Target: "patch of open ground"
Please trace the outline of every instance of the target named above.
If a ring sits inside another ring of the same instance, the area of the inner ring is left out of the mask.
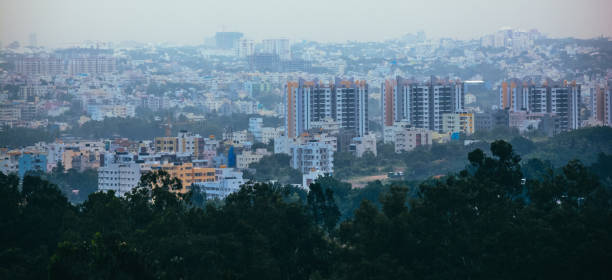
[[[378,180],[383,181],[387,179],[387,174],[382,174],[380,175],[375,175],[367,176],[355,177],[348,180],[347,182],[351,184],[353,188],[362,188],[364,187],[370,182]]]

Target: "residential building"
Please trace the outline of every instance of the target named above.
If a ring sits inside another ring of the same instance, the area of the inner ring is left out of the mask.
[[[43,172],[43,173],[47,171],[47,155],[40,153],[33,153],[25,152],[19,157],[18,170],[18,174],[21,179],[28,172]]]
[[[418,128],[411,126],[408,122],[404,121],[405,122],[399,122],[392,126],[388,126],[384,128],[384,143],[393,143],[395,152],[400,153],[404,151],[410,151],[419,146],[431,145],[433,141],[433,133],[435,132],[422,128]]]
[[[49,75],[51,76],[61,74],[64,72],[64,63],[62,59],[51,57],[24,57],[16,60],[15,65],[15,71],[22,74],[27,76],[38,75]]]
[[[193,188],[205,193],[206,195],[206,199],[217,199],[222,200],[232,193],[239,191],[241,186],[247,183],[247,180],[242,177],[242,172],[237,171],[231,168],[217,168],[215,172],[217,180],[216,181],[200,182],[193,183]]]
[[[195,156],[199,155],[199,149],[200,145],[197,144],[202,141],[202,137],[200,135],[189,132],[185,130],[181,130],[178,134],[177,141],[177,147],[176,152],[190,155]]]
[[[284,87],[285,94],[284,98],[285,108],[285,130],[288,137],[296,137],[309,130],[314,127],[313,124],[317,122],[321,122],[331,119],[340,123],[341,127],[347,129],[354,130],[358,136],[365,135],[368,131],[368,84],[364,81],[344,80],[336,79],[334,84],[316,81],[306,81],[301,79],[297,82],[288,82]]]
[[[473,134],[475,130],[474,117],[474,113],[470,112],[456,112],[454,113],[447,113],[443,114],[443,127],[442,132],[447,133],[462,133],[468,135]]]
[[[237,57],[243,57],[241,58],[252,56],[255,52],[255,45],[254,41],[249,39],[243,38],[242,38],[237,41],[236,49],[235,49]]]
[[[243,151],[242,153],[236,156],[236,168],[241,169],[248,169],[250,164],[259,162],[264,156],[271,154],[272,153],[268,152],[265,148],[259,148],[254,151],[248,150]]]
[[[262,129],[263,123],[263,119],[261,118],[249,118],[249,124],[248,131],[253,137],[254,142],[263,142],[262,139],[262,133],[263,133]]]
[[[177,192],[182,193],[187,193],[192,183],[205,182],[211,182],[215,181],[215,169],[206,167],[194,167],[194,164],[191,162],[174,162],[176,163],[158,164],[152,165],[151,168],[153,170],[163,170],[169,173],[171,177],[175,177],[181,181],[183,188]]]
[[[314,139],[303,143],[298,143],[291,145],[290,149],[291,153],[291,157],[290,166],[295,169],[297,169],[304,174],[307,174],[311,172],[319,171],[330,174],[333,173],[333,155],[334,151],[332,146],[323,142]]]
[[[174,153],[178,151],[178,138],[176,137],[170,137],[166,136],[168,137],[155,137],[154,142],[155,148],[155,152],[160,153]]]
[[[80,74],[99,75],[97,74],[111,73],[116,71],[116,61],[113,57],[103,56],[87,56],[85,57],[79,57],[71,58],[68,62],[68,69],[70,74],[75,75]]]
[[[141,173],[140,165],[134,161],[132,155],[125,153],[117,153],[119,154],[105,156],[109,160],[105,160],[105,164],[98,169],[98,191],[114,191],[116,196],[123,197],[127,193],[128,193],[139,184]]]
[[[364,153],[369,152],[375,156],[377,155],[376,136],[373,134],[367,134],[360,137],[356,137],[352,139],[352,144],[350,144],[349,150],[355,154],[355,156],[359,158],[363,156]]]
[[[564,81],[560,82],[545,81],[541,86],[537,86],[532,83],[522,82],[515,79],[508,82],[504,81],[500,87],[499,100],[499,105],[501,109],[511,112],[519,112],[524,111],[533,114],[552,114],[558,119],[556,131],[559,132],[577,129],[581,126],[580,112],[581,94],[581,85],[571,82]]]
[[[278,55],[281,60],[291,60],[291,52],[289,39],[267,39],[262,41],[263,47],[263,52],[265,53]]]
[[[460,112],[464,110],[464,83],[459,81],[450,81],[431,78],[430,82],[419,82],[402,78],[398,76],[396,79],[387,80],[381,86],[382,93],[381,104],[383,115],[382,121],[383,127],[388,126],[393,126],[395,122],[406,121],[412,126],[440,132],[442,131],[442,115],[448,113]]]
[[[234,49],[238,42],[243,36],[243,33],[239,32],[217,32],[215,35],[216,48],[229,50]]]
[[[278,137],[279,137],[284,133],[284,129],[281,127],[277,128],[271,127],[263,127],[261,130],[261,142],[265,144],[267,144],[272,140],[273,140]]]

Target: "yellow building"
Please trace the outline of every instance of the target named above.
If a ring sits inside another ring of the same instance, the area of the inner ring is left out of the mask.
[[[449,113],[443,114],[443,118],[442,123],[443,121],[442,131],[446,133],[454,133],[458,132],[463,133],[467,135],[470,135],[474,133],[474,114],[466,112],[460,112],[456,113]]]
[[[163,170],[169,173],[170,176],[178,178],[182,182],[183,188],[179,193],[187,193],[192,183],[201,182],[211,182],[216,181],[215,172],[215,168],[198,167],[194,167],[192,163],[188,163],[174,164],[170,163],[161,165],[157,164],[151,167],[152,170]]]
[[[176,137],[155,137],[155,151],[158,152],[176,153],[178,150],[178,138]]]

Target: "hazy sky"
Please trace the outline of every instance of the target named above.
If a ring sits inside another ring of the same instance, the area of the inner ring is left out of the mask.
[[[601,35],[612,36],[612,0],[427,0],[423,1],[401,0],[304,0],[300,1],[288,0],[173,0],[167,1],[142,0],[0,0],[0,39],[5,45],[14,40],[27,43],[28,33],[36,32],[40,45],[58,45],[86,40],[112,41],[133,40],[144,42],[171,42],[197,44],[218,31],[240,31],[255,40],[274,37],[342,42],[347,40],[368,41],[389,39],[422,29],[431,37],[476,38],[504,27],[510,27],[527,29],[535,28],[553,37],[573,37],[588,38]]]

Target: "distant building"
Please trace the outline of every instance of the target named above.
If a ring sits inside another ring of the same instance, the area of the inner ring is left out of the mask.
[[[261,149],[256,149],[254,152],[249,150],[248,151],[244,151],[240,154],[236,156],[236,168],[240,169],[244,169],[249,168],[250,164],[256,163],[260,161],[263,157],[270,154],[266,149],[260,148]]]
[[[487,131],[492,129],[496,127],[509,127],[509,110],[497,110],[492,112],[476,113],[474,116],[474,131]]]
[[[419,146],[425,146],[433,144],[433,133],[435,132],[422,128],[418,128],[412,127],[409,123],[404,121],[395,123],[393,126],[386,126],[384,129],[384,143],[393,143],[395,152],[400,153],[404,151],[410,151]]]
[[[261,142],[265,144],[267,144],[272,140],[276,138],[281,136],[284,132],[283,128],[265,127],[264,126],[261,130]]]
[[[308,174],[311,172],[321,172],[330,174],[333,173],[333,155],[334,151],[332,145],[316,140],[311,140],[304,143],[299,143],[291,145],[290,149],[292,158],[291,157],[290,165],[292,168],[297,169],[304,174]]]
[[[248,131],[253,137],[254,142],[263,142],[262,139],[263,135],[261,134],[263,133],[262,129],[263,123],[263,119],[261,118],[249,118],[249,124]]]
[[[473,134],[475,130],[474,117],[474,113],[470,112],[457,112],[453,113],[446,113],[442,115],[443,121],[443,125],[442,132],[447,133],[463,133],[467,135]]]
[[[291,54],[290,43],[288,39],[267,39],[262,41],[263,47],[263,53],[273,54],[277,55],[281,60],[291,60]]]
[[[234,49],[238,42],[243,36],[243,33],[239,32],[217,32],[215,35],[215,39],[216,47],[220,49],[224,49],[229,50]]]
[[[388,80],[381,85],[382,95],[381,107],[383,114],[382,123],[383,127],[388,126],[393,126],[395,122],[406,121],[413,127],[442,132],[442,115],[449,113],[460,112],[464,110],[464,84],[459,81],[434,80],[433,78],[428,82],[418,82],[402,78],[398,76],[396,79]]]
[[[155,152],[160,153],[174,153],[178,151],[178,138],[176,137],[155,137],[154,141],[155,151]]]
[[[246,38],[242,38],[237,41],[237,45],[235,50],[238,57],[247,57],[252,56],[255,52],[255,44],[253,40],[247,39]]]
[[[53,57],[25,57],[19,59],[15,61],[15,72],[23,74],[28,76],[37,75],[56,75],[64,73],[65,69],[64,63],[62,59]]]
[[[365,135],[368,131],[368,84],[364,81],[344,80],[336,79],[335,83],[325,84],[318,81],[306,81],[301,79],[297,82],[288,82],[284,88],[285,93],[284,100],[286,110],[285,127],[285,131],[289,137],[295,137],[311,129],[316,122],[321,122],[331,119],[340,123],[341,128],[354,130],[357,136]]]
[[[581,86],[574,82],[568,83],[567,81],[561,82],[545,82],[542,86],[537,86],[532,83],[524,82],[516,80],[511,80],[510,82],[504,81],[499,90],[499,104],[500,108],[513,112],[526,112],[540,114],[551,114],[558,117],[558,132],[578,129],[581,125],[580,113],[581,93]]]
[[[349,150],[355,154],[355,156],[359,158],[362,157],[364,153],[369,152],[375,156],[377,155],[376,136],[373,134],[367,134],[361,137],[356,137],[352,139],[353,144],[350,144]]]
[[[219,168],[215,170],[215,175],[218,180],[211,182],[197,182],[193,184],[194,188],[197,187],[200,191],[205,193],[207,199],[218,199],[222,200],[232,193],[239,191],[241,186],[247,183],[247,180],[242,177],[243,176],[242,172],[236,171],[231,168]]]
[[[302,183],[301,187],[306,190],[309,190],[309,186],[314,183],[317,182],[315,181],[321,177],[327,176],[326,175],[326,173],[321,171],[312,171],[312,172],[305,174],[302,175]]]
[[[277,54],[263,53],[257,53],[249,56],[249,64],[251,71],[268,72],[279,72],[282,70],[282,66],[280,58]]]
[[[33,153],[23,153],[19,159],[19,169],[18,174],[20,178],[23,178],[26,173],[31,171],[46,172],[47,170],[47,157],[45,154]]]
[[[106,192],[111,190],[114,191],[117,196],[123,197],[139,184],[141,174],[140,165],[133,161],[132,157],[128,154],[117,154],[119,155],[109,156],[107,161],[105,160],[104,166],[101,166],[98,170],[98,190]]]
[[[312,69],[312,62],[306,60],[298,59],[293,59],[291,60],[286,60],[281,62],[281,66],[283,71],[286,72],[310,72]]]
[[[215,172],[215,168],[203,167],[194,167],[194,164],[191,162],[176,162],[178,163],[156,164],[151,166],[151,170],[162,170],[168,172],[171,177],[178,178],[181,182],[183,187],[184,188],[177,192],[183,193],[187,193],[190,189],[191,184],[201,182],[211,182],[216,181]]]
[[[113,57],[103,56],[88,56],[86,57],[81,57],[71,58],[68,62],[68,70],[71,75],[84,74],[95,75],[114,72],[116,71],[116,61]]]

